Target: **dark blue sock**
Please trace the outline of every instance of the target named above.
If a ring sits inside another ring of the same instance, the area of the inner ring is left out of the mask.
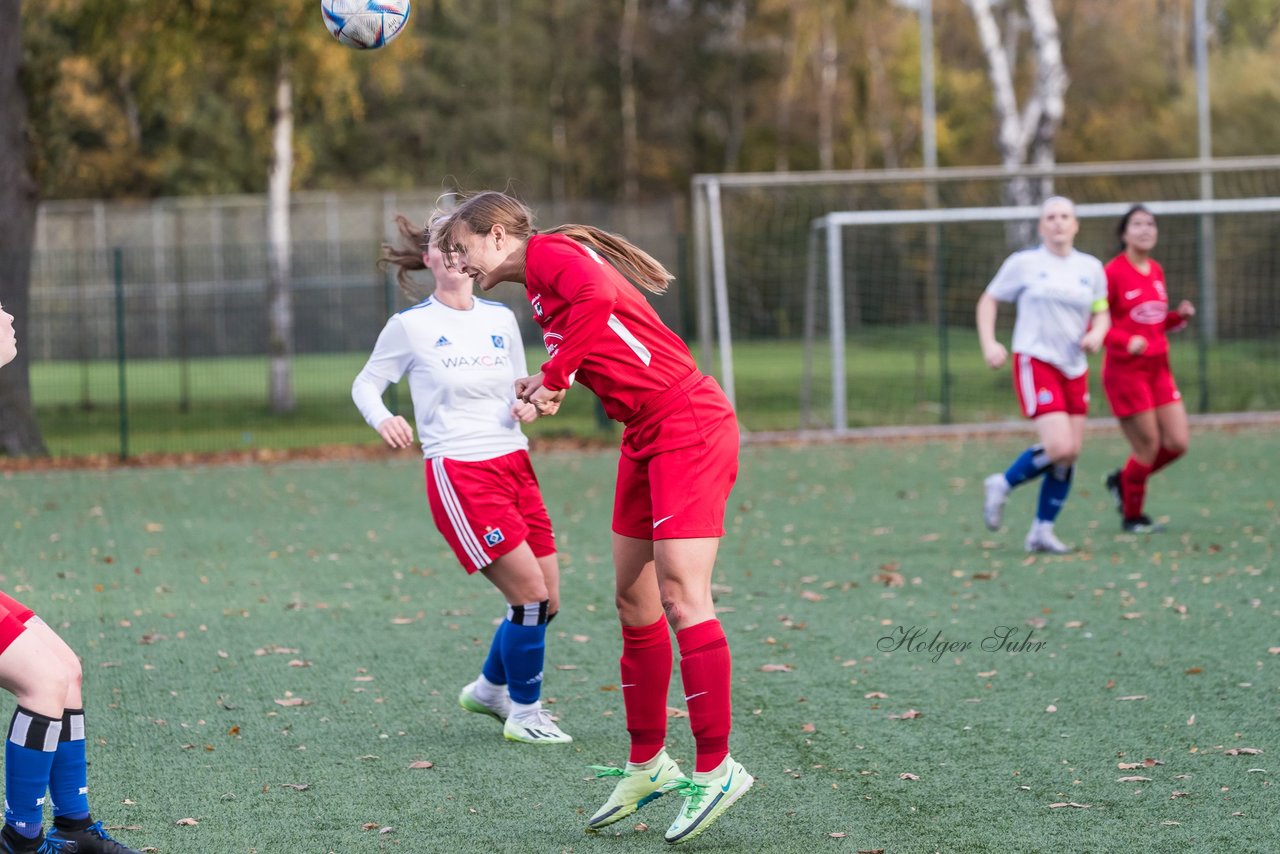
[[[41,832],[43,821],[43,805],[49,785],[51,771],[63,722],[18,707],[11,721],[5,747],[5,823],[24,836],[34,838]]]
[[[1069,494],[1074,470],[1074,465],[1065,466],[1053,465],[1042,481],[1036,518],[1041,521],[1052,522],[1056,519]]]
[[[495,685],[505,685],[508,680],[502,659],[502,638],[509,621],[504,618],[495,631],[481,672],[486,680]]]
[[[1015,487],[1044,473],[1051,465],[1042,445],[1037,444],[1029,447],[1012,463],[1005,473],[1005,477],[1011,488]]]
[[[508,692],[513,702],[529,705],[537,702],[540,696],[545,651],[546,619],[548,601],[510,607],[508,619],[501,632],[502,661],[507,678]]]
[[[53,817],[74,820],[88,819],[90,813],[88,800],[86,747],[83,709],[66,709],[62,721],[62,730],[49,777],[49,790],[53,805]]]

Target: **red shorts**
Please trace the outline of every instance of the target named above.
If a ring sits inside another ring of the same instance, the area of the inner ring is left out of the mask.
[[[26,628],[26,622],[34,616],[34,612],[29,608],[6,594],[0,590],[0,653],[4,652],[9,646]]]
[[[483,569],[527,540],[535,558],[556,553],[554,535],[528,453],[522,450],[495,458],[479,461],[461,461],[445,458],[433,458],[425,461],[426,490],[434,522],[468,574]]]
[[[1054,412],[1064,412],[1070,415],[1087,415],[1089,398],[1087,371],[1076,378],[1068,378],[1055,366],[1023,354],[1015,353],[1013,363],[1013,382],[1024,415],[1031,419]]]
[[[646,405],[640,420],[626,426],[622,437],[612,527],[614,532],[626,537],[648,540],[721,537],[724,533],[725,507],[738,473],[739,429],[734,411],[715,379],[696,372]]]
[[[1104,362],[1103,386],[1113,413],[1118,418],[1125,418],[1182,400],[1170,368],[1167,353],[1151,356],[1114,356],[1108,351]]]

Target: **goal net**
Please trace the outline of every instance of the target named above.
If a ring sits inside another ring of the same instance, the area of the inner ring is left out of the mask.
[[[695,249],[699,304],[699,360],[733,396],[744,428],[751,431],[846,430],[853,427],[1007,420],[1017,415],[1007,371],[989,371],[981,359],[973,323],[975,301],[1007,255],[1034,242],[1038,207],[1000,207],[1009,172],[971,169],[935,171],[932,194],[919,173],[863,173],[878,183],[852,184],[848,172],[817,176],[701,176],[695,186]],[[1171,358],[1190,412],[1280,408],[1280,249],[1280,157],[1215,161],[1210,187],[1218,198],[1186,200],[1204,189],[1192,162],[1061,167],[1041,190],[1074,197],[1082,226],[1075,247],[1106,261],[1116,253],[1115,224],[1133,201],[1143,201],[1157,216],[1161,235],[1153,256],[1165,267],[1171,305],[1188,298],[1198,307],[1197,319],[1173,344]],[[1093,414],[1108,415],[1097,357],[1092,360]],[[999,336],[1007,345],[1015,311],[1008,305],[1000,314]]]

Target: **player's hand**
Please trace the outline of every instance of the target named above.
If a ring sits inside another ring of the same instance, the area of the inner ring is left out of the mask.
[[[540,386],[531,393],[528,400],[536,409],[540,416],[548,416],[556,414],[566,394],[565,390],[551,391],[544,386]]]
[[[1127,345],[1127,350],[1130,355],[1141,355],[1148,348],[1148,341],[1144,336],[1135,334],[1130,339]]]
[[[542,386],[543,378],[543,373],[540,372],[534,375],[517,379],[514,384],[517,399],[528,402],[531,393]]]
[[[988,366],[993,369],[997,369],[1003,366],[1007,360],[1008,356],[1007,350],[1003,345],[998,342],[992,342],[982,346],[983,357]]]
[[[538,409],[532,404],[522,401],[518,401],[511,407],[511,413],[516,420],[521,423],[531,423],[539,417]]]
[[[1096,353],[1101,349],[1105,339],[1107,329],[1091,329],[1081,340],[1081,349],[1087,353]]]
[[[397,415],[383,421],[378,427],[377,431],[391,448],[400,449],[408,447],[413,443],[413,431],[406,419]]]
[[[1176,309],[1176,313],[1180,315],[1185,320],[1195,316],[1196,312],[1194,304],[1188,300],[1182,300]]]

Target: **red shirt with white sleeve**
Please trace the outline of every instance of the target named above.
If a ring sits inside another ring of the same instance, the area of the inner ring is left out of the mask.
[[[685,342],[665,325],[640,291],[593,249],[561,234],[531,235],[526,247],[526,292],[550,358],[541,366],[544,387],[552,391],[567,389],[575,380],[598,395],[609,418],[628,424],[641,417],[646,403],[698,370]]]
[[[1136,268],[1125,254],[1121,252],[1105,266],[1111,324],[1105,339],[1105,344],[1109,355],[1132,358],[1127,349],[1130,341],[1137,334],[1147,339],[1147,346],[1141,356],[1158,356],[1168,353],[1167,330],[1182,329],[1187,321],[1178,313],[1169,309],[1163,268],[1154,260],[1149,258],[1147,272],[1143,273]]]

